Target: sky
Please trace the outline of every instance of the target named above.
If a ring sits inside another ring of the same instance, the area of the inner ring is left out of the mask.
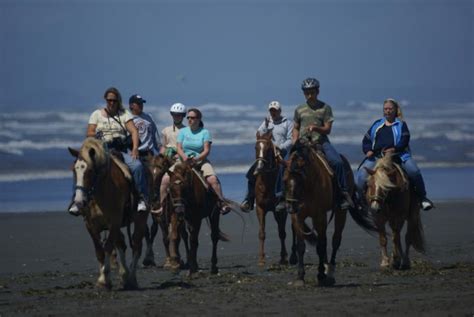
[[[319,78],[321,85],[321,99],[331,104],[343,105],[352,101],[381,101],[388,97],[423,103],[466,102],[474,101],[473,23],[474,19],[474,0],[340,0],[222,1],[66,0],[0,0],[0,110],[4,112],[26,109],[76,110],[102,102],[103,92],[110,86],[118,87],[125,99],[132,94],[140,93],[153,105],[170,105],[175,102],[196,105],[213,102],[227,104],[265,104],[275,99],[285,104],[297,104],[303,100],[300,88],[301,81],[308,76]]]

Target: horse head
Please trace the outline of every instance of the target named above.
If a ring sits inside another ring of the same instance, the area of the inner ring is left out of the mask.
[[[183,162],[175,165],[174,170],[169,172],[170,176],[170,184],[168,193],[170,197],[172,206],[176,213],[183,215],[186,209],[186,198],[189,198],[188,192],[189,192],[192,185],[192,173],[191,166],[187,162]]]
[[[254,173],[255,176],[266,169],[268,170],[276,168],[276,159],[275,148],[272,142],[272,132],[270,131],[263,134],[257,133],[256,137],[257,137],[255,148],[256,152],[256,160],[257,164]]]
[[[302,143],[296,142],[292,149],[292,152],[288,161],[287,168],[285,172],[284,178],[286,190],[286,198],[287,209],[289,213],[297,213],[303,206],[304,184],[307,178],[305,170],[307,166],[309,151],[310,149]]]
[[[169,169],[173,164],[173,160],[167,156],[161,154],[158,155],[153,157],[150,162],[150,167],[152,175],[152,181],[154,185],[153,188],[153,201],[151,202],[151,206],[152,210],[158,209],[160,193],[160,189],[161,181],[164,175]]]
[[[386,155],[377,161],[377,162],[373,170],[364,167],[369,175],[367,182],[367,190],[366,197],[371,211],[376,213],[380,211],[385,203],[387,197],[391,190],[398,186],[394,182],[395,175],[399,171],[396,169],[392,160],[392,155]]]
[[[69,152],[76,158],[73,166],[74,180],[74,198],[70,210],[75,205],[80,212],[87,206],[94,192],[98,177],[101,170],[108,162],[108,156],[104,148],[103,142],[94,138],[87,138],[79,151],[68,147]]]

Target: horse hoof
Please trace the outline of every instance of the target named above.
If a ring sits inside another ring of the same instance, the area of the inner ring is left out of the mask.
[[[335,283],[335,278],[331,277],[326,277],[326,278],[319,280],[318,281],[319,286],[327,287],[329,286],[333,286]]]
[[[290,257],[289,262],[291,265],[296,265],[297,263],[297,256],[294,254],[293,253]]]
[[[264,267],[265,265],[265,260],[259,260],[258,263],[259,268],[260,267]]]
[[[218,268],[216,267],[212,267],[210,272],[212,273],[210,274],[216,275],[214,274],[218,274]]]
[[[300,279],[299,279],[295,281],[294,280],[293,285],[295,287],[303,287],[305,284],[304,280]]]
[[[100,289],[107,290],[111,290],[112,288],[112,284],[110,282],[106,283],[97,282],[96,285],[97,288]]]
[[[142,263],[145,267],[151,267],[156,266],[156,264],[154,260],[152,259],[144,259]]]
[[[124,284],[123,287],[124,290],[134,290],[138,289],[138,284],[136,280],[136,279],[133,281],[129,281]]]
[[[281,259],[279,263],[280,265],[287,266],[288,264],[288,260],[284,259]]]

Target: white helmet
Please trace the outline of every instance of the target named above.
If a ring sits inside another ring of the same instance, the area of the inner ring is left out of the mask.
[[[171,106],[170,111],[171,113],[186,114],[186,106],[181,103],[176,103]]]

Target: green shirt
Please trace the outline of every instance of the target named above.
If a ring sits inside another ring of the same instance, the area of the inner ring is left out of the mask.
[[[327,135],[322,135],[315,131],[310,132],[306,129],[309,125],[313,124],[321,128],[326,122],[330,122],[334,121],[331,107],[327,104],[323,102],[318,100],[316,107],[311,107],[306,103],[299,106],[295,109],[294,118],[295,124],[299,125],[299,138],[311,137],[312,142],[318,142],[322,143],[328,141]]]

